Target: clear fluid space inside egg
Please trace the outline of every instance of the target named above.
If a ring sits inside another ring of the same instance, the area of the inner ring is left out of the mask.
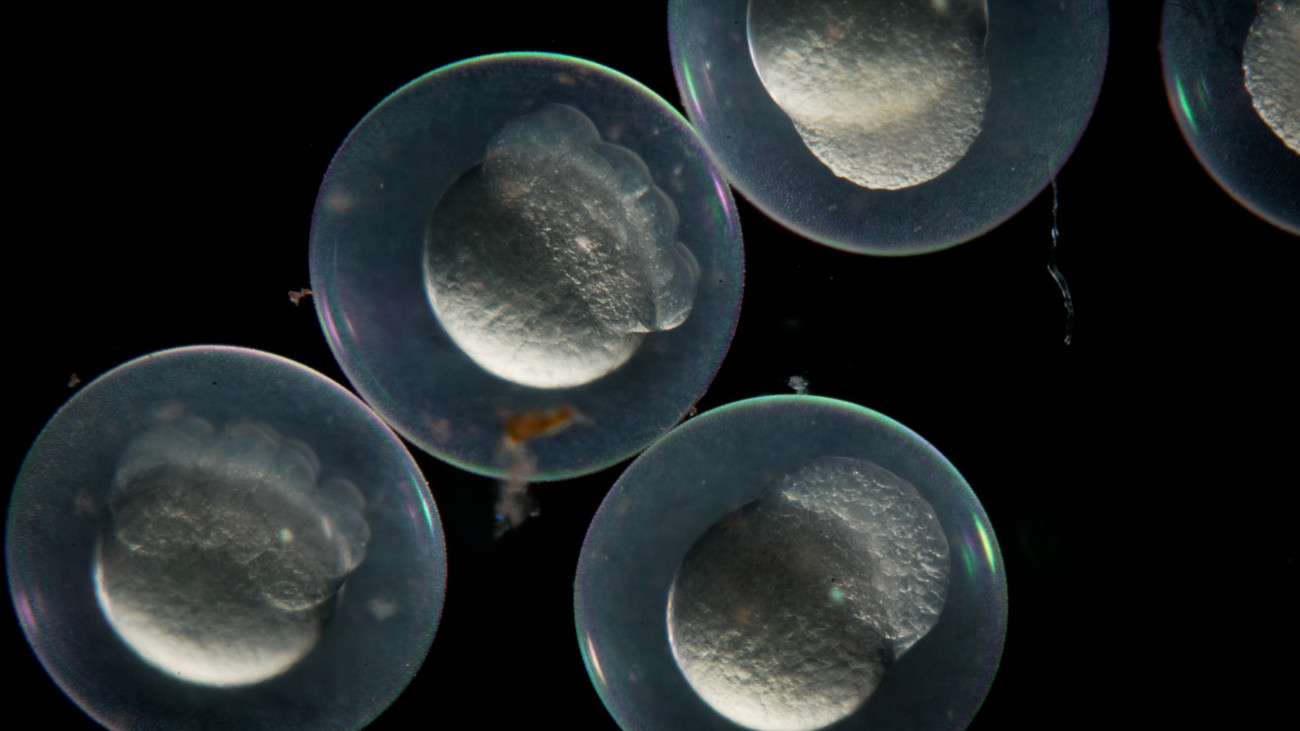
[[[710,152],[734,186],[765,213],[801,235],[830,246],[860,253],[905,255],[947,248],[981,235],[1015,214],[1055,176],[1083,132],[1099,92],[1109,38],[1106,4],[1100,0],[1072,3],[1027,3],[1004,0],[947,0],[938,3],[903,0],[673,0],[669,7],[669,33],[674,67],[683,104]]]
[[[393,93],[362,120],[338,149],[319,194],[312,228],[312,294],[330,346],[357,391],[401,434],[432,455],[480,474],[526,480],[560,479],[601,469],[635,453],[678,421],[705,390],[727,348],[737,320],[742,281],[740,234],[733,200],[684,119],[645,87],[603,66],[564,56],[519,53],[475,58],[435,70]],[[550,428],[518,428],[546,422]]]
[[[1227,193],[1252,212],[1286,231],[1300,234],[1300,132],[1300,4],[1294,0],[1193,0],[1165,3],[1162,25],[1162,49],[1165,85],[1170,107],[1188,144],[1205,169]]]
[[[803,731],[821,728],[964,728],[984,698],[1000,657],[1006,626],[1006,586],[998,543],[971,488],[936,450],[897,422],[852,404],[809,395],[746,400],[700,415],[672,432],[635,461],[606,496],[584,543],[574,588],[578,638],[592,682],[616,721],[626,729],[698,728]]]
[[[419,470],[393,433],[355,397],[313,371],[267,353],[224,347],[193,347],[155,353],[120,366],[84,387],[53,417],[27,455],[11,500],[6,535],[6,557],[12,597],[28,641],[53,679],[88,715],[109,728],[358,728],[376,717],[408,683],[423,660],[438,625],[446,582],[444,545],[438,513]]]

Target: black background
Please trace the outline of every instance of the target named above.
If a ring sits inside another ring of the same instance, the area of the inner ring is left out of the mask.
[[[1295,429],[1269,427],[1295,404],[1292,369],[1286,363],[1294,238],[1239,207],[1202,169],[1178,132],[1160,79],[1159,6],[1155,1],[1114,3],[1106,78],[1091,123],[1060,175],[1059,261],[1078,305],[1073,344],[1065,346],[1062,299],[1045,266],[1051,239],[1051,189],[988,235],[945,252],[897,260],[855,256],[801,240],[738,200],[746,248],[746,282],[742,315],[729,353],[699,410],[745,398],[787,392],[786,379],[801,374],[816,394],[861,403],[908,425],[947,455],[979,494],[1001,542],[1009,584],[1010,623],[1000,672],[972,728],[1067,727],[1124,719],[1156,721],[1242,695],[1243,728],[1281,680],[1239,659],[1244,652],[1285,653],[1293,648],[1294,530],[1285,529],[1296,479],[1272,475]],[[232,344],[277,352],[344,383],[310,306],[293,307],[286,292],[308,286],[308,229],[317,188],[337,145],[368,110],[405,82],[446,63],[484,53],[532,49],[585,57],[629,74],[677,105],[661,3],[474,3],[452,12],[317,14],[284,22],[247,14],[80,18],[76,30],[30,30],[43,55],[13,79],[11,151],[7,280],[9,424],[4,466],[12,477],[45,421],[71,395],[70,374],[86,382],[124,361],[159,349],[190,344]],[[585,478],[539,486],[542,516],[497,543],[490,539],[492,484],[417,454],[440,509],[448,543],[449,588],[439,631],[420,673],[373,728],[615,728],[586,676],[573,629],[572,581],[585,527],[622,465]],[[3,634],[12,699],[60,728],[94,727],[46,676],[10,618]]]

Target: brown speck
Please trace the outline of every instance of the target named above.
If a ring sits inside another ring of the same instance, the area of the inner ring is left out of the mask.
[[[515,413],[504,415],[505,427],[505,441],[510,444],[521,444],[537,438],[554,434],[569,426],[579,413],[571,406],[562,406],[550,409]]]

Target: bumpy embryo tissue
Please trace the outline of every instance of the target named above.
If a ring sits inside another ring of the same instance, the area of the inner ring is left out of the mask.
[[[1256,111],[1275,134],[1294,152],[1300,155],[1300,0],[1275,0],[1262,5],[1251,27],[1244,47],[1243,64],[1247,88]]]
[[[110,523],[96,551],[96,583],[100,604],[113,630],[144,660],[176,678],[205,685],[236,686],[259,682],[287,670],[313,649],[347,575],[363,561],[369,533],[362,494],[350,483],[336,478],[317,482],[321,466],[312,449],[257,422],[232,422],[219,431],[204,420],[188,417],[154,427],[132,440],[120,458],[110,495]]]
[[[760,497],[736,509],[710,528],[692,547],[678,568],[669,595],[667,620],[673,655],[690,685],[713,708],[736,723],[764,731],[816,730],[850,715],[869,698],[892,664],[935,626],[947,597],[950,548],[933,509],[910,483],[871,462],[840,457],[820,457],[777,479]]]
[[[980,132],[990,92],[990,74],[983,47],[988,21],[984,0],[947,0],[933,3],[904,0],[750,0],[747,35],[754,67],[770,96],[788,116],[808,149],[838,176],[870,189],[900,189],[923,183],[941,175],[960,161]]]
[[[672,200],[653,183],[649,169],[635,151],[603,141],[591,120],[573,107],[552,103],[506,123],[490,141],[485,159],[462,174],[439,198],[426,233],[424,264],[427,295],[443,327],[460,349],[487,371],[520,384],[544,388],[574,387],[608,374],[630,359],[647,333],[675,328],[686,319],[692,308],[699,269],[690,251],[677,240],[678,215]]]

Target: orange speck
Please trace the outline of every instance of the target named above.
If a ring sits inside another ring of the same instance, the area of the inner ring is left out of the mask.
[[[532,411],[506,415],[505,420],[505,436],[508,443],[514,445],[521,444],[541,436],[553,434],[567,427],[577,415],[577,411],[571,406],[562,406],[556,408],[539,411]]]
[[[311,295],[312,293],[311,289],[307,288],[303,288],[297,291],[290,291],[288,294],[289,298],[294,305],[298,307],[300,300]]]

